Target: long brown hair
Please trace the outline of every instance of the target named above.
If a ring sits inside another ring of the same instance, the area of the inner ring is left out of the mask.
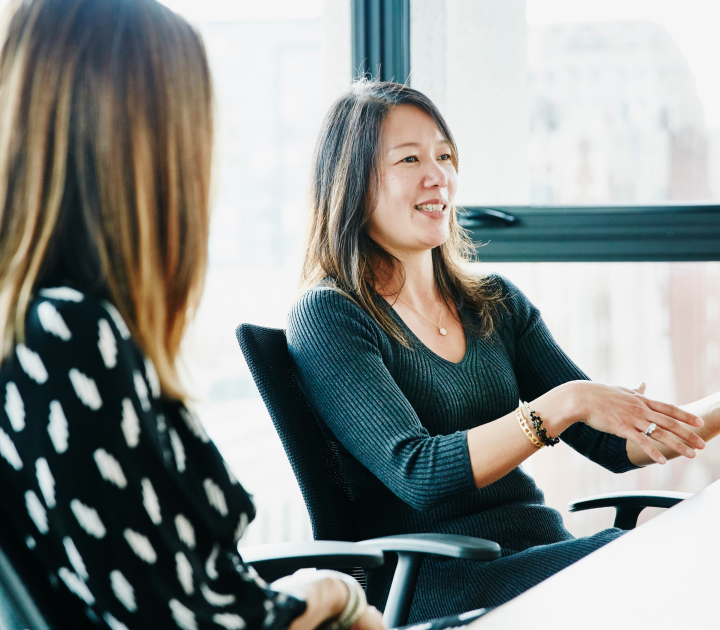
[[[35,290],[57,279],[68,279],[111,300],[125,319],[137,344],[155,364],[165,396],[178,399],[185,397],[176,362],[183,333],[201,294],[206,266],[212,138],[212,90],[209,70],[201,37],[187,22],[155,0],[15,0],[5,11],[0,40],[0,330],[2,334],[1,361],[11,355],[14,345],[23,341],[26,310]]]
[[[356,81],[350,92],[335,102],[325,118],[316,147],[311,174],[309,217],[300,290],[305,290],[321,282],[329,283],[364,308],[387,333],[404,345],[409,345],[406,337],[377,297],[382,281],[378,274],[380,269],[399,272],[398,296],[405,281],[401,262],[368,236],[365,227],[375,207],[376,189],[380,176],[379,167],[382,127],[389,110],[400,104],[413,105],[430,116],[451,147],[453,164],[458,170],[458,151],[452,134],[440,111],[424,94],[405,85],[364,80]],[[473,313],[476,317],[463,317],[463,323],[482,334],[492,331],[492,308],[500,301],[497,289],[489,279],[472,273],[467,268],[475,247],[457,220],[457,207],[450,208],[449,236],[444,244],[432,250],[435,283],[443,300],[463,309],[460,313]]]

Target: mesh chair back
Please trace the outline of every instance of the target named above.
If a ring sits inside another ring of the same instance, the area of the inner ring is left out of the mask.
[[[353,523],[350,493],[340,467],[335,443],[325,437],[309,405],[297,383],[283,330],[267,328],[242,323],[236,330],[236,336],[252,375],[275,426],[302,492],[309,514],[315,540],[358,540]]]

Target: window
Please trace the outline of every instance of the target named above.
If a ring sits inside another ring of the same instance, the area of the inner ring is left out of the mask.
[[[667,261],[720,261],[720,48],[712,28],[719,11],[712,0],[660,3],[638,0],[596,3],[561,0],[511,0],[465,3],[452,0],[410,0],[411,85],[429,94],[445,114],[460,146],[460,183],[458,201],[470,211],[469,224],[480,247],[478,271],[499,272],[513,280],[539,307],[561,346],[593,379],[632,386],[646,379],[650,396],[683,404],[720,388],[720,263]],[[697,491],[720,474],[720,448],[713,443],[693,461],[677,461],[620,476],[610,475],[565,447],[540,453],[525,464],[575,535],[589,534],[613,523],[610,514],[566,513],[568,500],[612,490],[657,489]],[[511,228],[502,216],[481,213],[480,208],[494,208],[517,219]]]
[[[203,2],[165,0],[166,4],[184,14],[199,26],[208,52],[216,92],[217,115],[214,199],[210,243],[210,257],[204,296],[195,322],[186,340],[185,355],[191,382],[197,386],[200,416],[231,468],[255,499],[258,515],[243,540],[243,544],[312,538],[310,523],[295,478],[235,339],[234,328],[242,322],[284,328],[287,313],[297,293],[306,195],[311,156],[323,115],[332,100],[350,84],[350,2],[325,3],[321,1]]]

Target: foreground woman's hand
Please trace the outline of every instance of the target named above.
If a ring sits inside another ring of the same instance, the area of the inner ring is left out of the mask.
[[[273,583],[271,587],[276,590],[290,593],[299,592],[304,596],[307,606],[306,611],[294,620],[288,630],[313,630],[324,623],[338,617],[343,611],[348,602],[349,594],[348,586],[341,580],[332,576],[333,572],[327,571],[310,572],[300,571],[293,575],[285,577]],[[367,606],[366,612],[352,625],[352,630],[387,630],[383,623],[381,614],[373,606]]]
[[[627,450],[630,461],[636,465],[644,465],[655,462],[663,464],[670,458],[680,455],[690,458],[695,457],[695,449],[704,449],[705,441],[691,429],[703,426],[703,420],[693,413],[676,406],[644,397],[644,384],[635,389],[582,381],[574,383],[574,402],[580,420],[598,430],[627,439]],[[657,425],[649,437],[646,433],[652,424]]]

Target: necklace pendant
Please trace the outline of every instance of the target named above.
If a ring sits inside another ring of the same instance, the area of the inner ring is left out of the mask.
[[[442,334],[440,335],[445,336],[447,333],[446,329],[445,329],[441,327],[439,329],[439,334]]]

